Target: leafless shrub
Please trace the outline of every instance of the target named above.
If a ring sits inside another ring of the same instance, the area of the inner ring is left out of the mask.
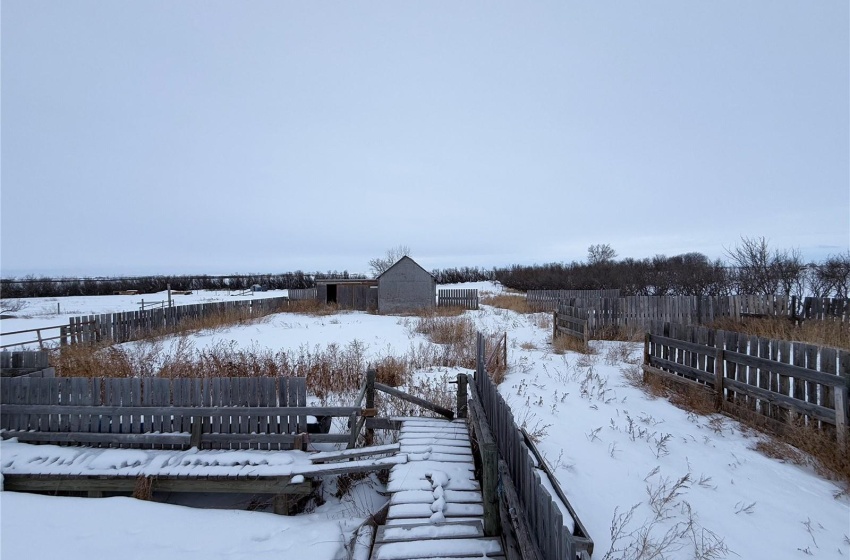
[[[0,301],[0,314],[6,314],[17,313],[28,307],[29,303],[25,300],[20,298],[2,298]]]
[[[646,560],[667,558],[672,554],[685,548],[691,548],[694,558],[700,560],[714,560],[726,557],[731,551],[717,534],[701,526],[690,504],[682,498],[690,487],[690,473],[675,480],[662,477],[650,482],[661,470],[657,467],[646,476],[647,505],[652,515],[640,522],[634,518],[643,504],[639,503],[625,511],[615,508],[610,528],[611,545],[602,560]]]

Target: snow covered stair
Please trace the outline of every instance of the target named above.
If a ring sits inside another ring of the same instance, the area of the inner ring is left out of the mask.
[[[462,419],[452,421],[426,418],[406,418],[401,421],[399,453],[407,456],[409,462],[392,466],[388,486],[391,495],[386,524],[378,528],[371,560],[393,560],[499,558],[504,556],[499,537],[485,537],[483,526],[483,502],[480,486],[473,476],[474,464],[466,421]]]

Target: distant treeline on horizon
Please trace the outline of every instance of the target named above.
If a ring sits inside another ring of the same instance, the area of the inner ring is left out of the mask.
[[[500,268],[459,267],[433,270],[432,274],[439,285],[483,281],[497,281],[505,287],[521,291],[540,289],[554,290],[619,289],[623,295],[677,295],[714,296],[736,294],[775,294],[823,297],[850,297],[850,252],[829,257],[821,263],[803,263],[795,251],[770,251],[763,240],[744,240],[744,245],[730,254],[731,263],[710,260],[702,253],[689,253],[670,257],[659,255],[651,258],[615,260],[613,250],[589,258],[587,262],[553,263],[538,265],[516,265]],[[0,280],[0,295],[4,298],[109,295],[119,291],[137,290],[141,293],[162,292],[170,286],[172,290],[246,290],[257,284],[266,289],[299,289],[315,287],[317,279],[358,279],[366,276],[335,271],[308,273],[296,271],[278,274],[190,275],[165,275],[111,278],[8,278]]]

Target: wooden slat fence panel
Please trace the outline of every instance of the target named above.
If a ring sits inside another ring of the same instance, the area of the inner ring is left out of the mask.
[[[289,289],[288,294],[289,300],[293,301],[304,300],[314,300],[318,298],[317,292],[317,288],[310,288],[306,289]]]
[[[458,307],[469,310],[477,310],[479,306],[479,297],[477,289],[439,289],[437,293],[437,301],[438,307]]]
[[[0,384],[0,428],[15,432],[4,437],[20,437],[22,441],[65,444],[86,441],[93,445],[177,449],[185,448],[190,441],[188,437],[173,438],[156,436],[198,433],[203,448],[250,449],[289,448],[297,433],[307,432],[307,416],[359,416],[359,407],[306,407],[306,378],[176,378],[11,378]],[[312,441],[348,441],[348,434],[312,434]]]
[[[229,315],[239,319],[255,318],[278,312],[288,304],[289,298],[279,297],[237,301],[196,304],[157,309],[152,309],[84,317],[73,317],[69,319],[69,325],[63,329],[62,344],[92,343],[101,341],[119,343],[141,339],[178,326],[188,321],[200,321],[207,317],[222,315]]]
[[[585,310],[587,322],[587,338],[598,337],[605,329],[618,328],[616,329],[648,330],[654,320],[686,325],[707,324],[723,317],[729,317],[738,320],[746,316],[789,316],[788,298],[781,296],[739,296],[717,297],[677,296],[631,296],[622,298],[599,297],[591,299],[570,298],[561,300],[555,307],[559,315],[562,308],[569,307]],[[569,317],[576,317],[575,312],[570,312]]]
[[[497,388],[490,378],[485,367],[484,336],[478,334],[478,364],[474,381],[477,394],[501,455],[507,465],[525,514],[542,557],[548,560],[574,558],[582,551],[592,554],[593,543],[577,516],[573,516],[576,529],[572,533],[564,524],[560,507],[553,501],[553,497],[542,483],[540,469],[536,466],[520,429],[516,423],[510,407],[499,393]],[[557,480],[550,480],[554,487],[558,485]],[[572,507],[566,502],[565,507],[572,511]]]
[[[802,309],[799,318],[805,320],[837,320],[843,322],[850,320],[850,299],[844,298],[821,298],[807,297],[803,299]]]
[[[648,373],[698,383],[718,391],[717,380],[721,378],[723,385],[719,399],[728,413],[780,430],[782,425],[799,420],[812,427],[837,435],[839,443],[843,446],[849,410],[844,396],[850,386],[850,377],[842,375],[844,352],[802,343],[768,339],[736,333],[719,331],[713,332],[714,344],[708,343],[713,331],[706,329],[705,334],[695,332],[699,327],[673,325],[655,320],[651,325],[646,341],[644,370]],[[724,358],[719,362],[715,359],[719,351]],[[697,359],[678,359],[689,354]]]
[[[556,311],[560,302],[568,302],[573,299],[582,300],[594,300],[600,298],[620,298],[620,289],[614,289],[612,290],[529,290],[526,294],[527,302],[530,308],[536,311]]]

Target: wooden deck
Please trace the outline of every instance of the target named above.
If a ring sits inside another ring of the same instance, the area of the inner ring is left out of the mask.
[[[392,466],[388,486],[391,495],[386,524],[378,528],[371,559],[376,560],[406,560],[447,558],[460,559],[504,557],[500,538],[484,536],[482,495],[479,483],[474,478],[474,463],[466,420],[462,419],[452,421],[427,418],[403,419],[399,435],[400,453],[407,455],[408,463]]]

